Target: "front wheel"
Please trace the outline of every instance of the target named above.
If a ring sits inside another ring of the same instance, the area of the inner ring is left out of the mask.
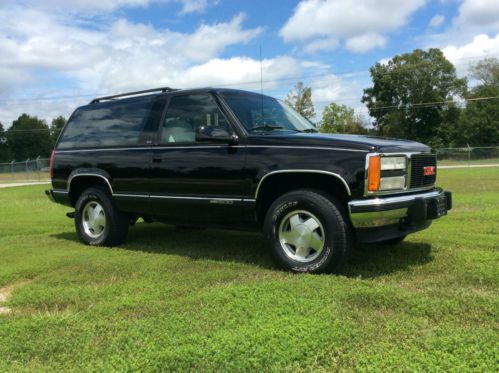
[[[329,196],[313,190],[296,190],[283,195],[274,202],[267,212],[264,225],[265,236],[270,243],[273,259],[281,268],[295,272],[317,273],[328,272],[338,273],[345,265],[349,255],[352,239],[349,226],[339,203]]]
[[[78,199],[75,208],[75,228],[81,240],[88,245],[99,246],[113,246],[122,243],[125,239],[128,232],[129,218],[126,214],[116,209],[109,193],[100,188],[89,188],[82,193]]]

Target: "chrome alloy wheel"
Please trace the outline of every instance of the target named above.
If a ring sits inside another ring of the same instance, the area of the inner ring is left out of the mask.
[[[98,202],[94,201],[89,201],[86,205],[83,210],[82,217],[82,223],[85,233],[89,236],[94,239],[99,238],[103,234],[106,227],[106,218],[104,210],[102,206]]]
[[[320,255],[324,248],[325,242],[325,234],[324,229],[319,219],[310,212],[303,210],[299,210],[291,212],[285,216],[281,222],[279,229],[279,239],[281,246],[288,257],[296,261],[304,263],[315,260]]]

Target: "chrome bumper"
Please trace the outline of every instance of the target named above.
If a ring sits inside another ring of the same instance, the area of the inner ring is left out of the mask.
[[[438,188],[428,192],[392,197],[357,200],[349,201],[349,212],[352,223],[355,228],[373,228],[397,224],[404,222],[432,220],[444,215],[452,208],[452,200],[451,193]]]

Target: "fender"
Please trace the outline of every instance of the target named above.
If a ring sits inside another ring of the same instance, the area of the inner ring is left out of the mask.
[[[71,184],[74,179],[79,177],[86,176],[96,177],[100,178],[104,180],[108,186],[112,195],[114,192],[111,183],[111,178],[108,172],[104,170],[95,168],[78,168],[80,169],[73,170],[70,174],[68,178],[67,185],[67,192],[69,193],[71,189]]]
[[[288,170],[282,170],[272,171],[264,175],[260,180],[256,189],[255,195],[255,199],[258,199],[258,195],[262,184],[265,179],[270,176],[274,174],[285,173],[314,173],[323,174],[327,175],[332,176],[340,180],[345,187],[347,192],[348,196],[351,196],[351,191],[349,186],[345,179],[339,174],[328,171],[321,170],[303,169],[290,169]]]

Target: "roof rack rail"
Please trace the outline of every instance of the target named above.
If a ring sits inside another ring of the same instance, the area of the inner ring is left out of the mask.
[[[94,99],[89,103],[91,104],[96,103],[107,100],[112,100],[117,98],[129,96],[155,92],[160,92],[164,93],[169,92],[176,91],[179,89],[176,89],[168,87],[162,87],[160,88],[151,89],[124,93],[115,95],[99,97]]]

